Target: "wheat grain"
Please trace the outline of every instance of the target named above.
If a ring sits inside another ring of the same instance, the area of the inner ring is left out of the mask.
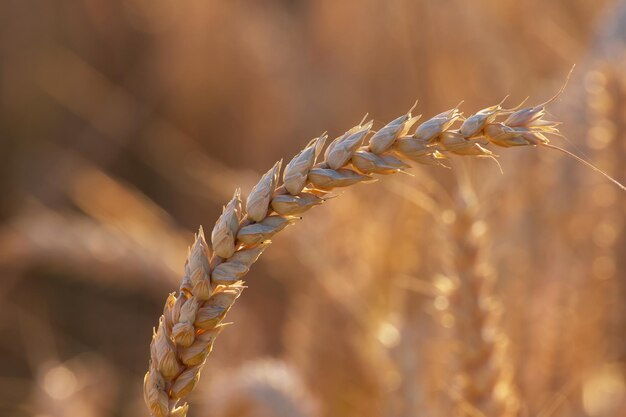
[[[292,215],[302,213],[323,201],[333,189],[374,180],[373,173],[388,174],[404,171],[409,161],[425,164],[442,165],[448,154],[494,158],[494,154],[483,146],[490,143],[501,147],[548,144],[545,134],[557,133],[557,123],[544,119],[546,103],[518,110],[507,110],[498,105],[486,108],[464,120],[457,106],[421,124],[411,136],[408,131],[418,118],[408,113],[392,121],[370,137],[367,146],[362,145],[372,129],[372,122],[360,123],[335,140],[327,147],[323,161],[315,163],[327,138],[325,134],[313,140],[286,165],[283,175],[283,184],[278,186],[280,161],[272,167],[252,190],[245,204],[247,214],[243,209],[240,192],[236,191],[212,230],[210,246],[206,241],[201,228],[189,253],[179,294],[170,294],[152,340],[149,370],[144,379],[144,399],[152,414],[157,417],[186,416],[187,404],[177,404],[192,391],[198,381],[203,364],[223,326],[221,321],[244,289],[242,279],[269,243],[272,236],[298,219]],[[452,127],[459,121],[463,121],[457,130]],[[505,121],[498,121],[501,116],[509,116]]]

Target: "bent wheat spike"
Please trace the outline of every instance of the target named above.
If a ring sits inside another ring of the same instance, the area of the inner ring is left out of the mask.
[[[325,133],[313,140],[285,166],[283,185],[279,184],[281,162],[277,163],[264,175],[248,196],[244,207],[238,189],[211,230],[209,245],[201,228],[189,252],[179,293],[169,296],[151,343],[151,360],[144,381],[144,398],[150,411],[154,417],[176,416],[185,417],[188,405],[178,403],[193,390],[215,339],[223,327],[222,321],[244,288],[242,279],[269,244],[272,236],[297,220],[297,216],[322,203],[333,189],[373,180],[376,174],[391,174],[406,169],[408,161],[439,166],[449,153],[465,156],[496,157],[483,146],[490,143],[501,147],[548,144],[545,134],[558,134],[557,123],[544,120],[545,108],[545,104],[515,111],[502,109],[500,105],[489,107],[470,117],[457,130],[452,127],[463,119],[458,107],[448,110],[419,125],[413,135],[408,132],[417,120],[410,112],[394,120],[373,135],[365,147],[364,143],[372,131],[372,122],[362,122],[336,139],[327,147],[323,161],[317,161],[327,137]],[[507,120],[497,121],[507,115]]]

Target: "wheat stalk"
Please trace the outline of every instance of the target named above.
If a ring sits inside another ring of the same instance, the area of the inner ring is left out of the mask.
[[[244,207],[238,190],[224,208],[211,233],[210,245],[206,240],[201,227],[189,252],[180,291],[169,295],[157,328],[153,333],[149,370],[144,379],[144,399],[153,417],[186,416],[188,404],[178,405],[194,388],[215,339],[223,327],[222,320],[244,288],[242,280],[251,266],[270,243],[272,236],[297,220],[299,215],[319,204],[335,189],[373,180],[373,174],[391,174],[404,171],[410,161],[424,164],[441,165],[447,154],[495,158],[494,154],[484,146],[490,143],[499,147],[549,145],[545,134],[558,134],[556,122],[545,120],[546,106],[552,99],[537,106],[518,109],[504,109],[500,104],[483,109],[465,119],[457,107],[439,114],[418,126],[413,133],[408,133],[420,116],[411,116],[412,109],[371,135],[372,122],[360,123],[330,143],[321,162],[317,162],[327,138],[326,133],[314,139],[285,166],[282,185],[279,185],[281,162],[276,163],[250,192]]]
[[[445,286],[444,295],[447,299],[446,310],[452,316],[452,327],[457,348],[455,356],[455,382],[452,392],[456,407],[456,415],[463,417],[484,416],[515,417],[519,410],[519,398],[513,379],[513,365],[508,354],[509,339],[500,327],[500,305],[493,290],[495,276],[486,256],[487,230],[486,224],[480,217],[477,199],[468,183],[460,188],[459,197],[460,203],[453,221],[448,228],[451,252],[449,258],[452,265],[453,282]]]

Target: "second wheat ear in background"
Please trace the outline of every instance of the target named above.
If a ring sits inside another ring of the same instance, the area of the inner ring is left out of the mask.
[[[543,146],[563,150],[550,144],[546,135],[558,133],[557,122],[545,120],[546,107],[554,98],[540,105],[518,109],[504,109],[500,104],[485,108],[466,118],[455,108],[442,112],[419,125],[410,133],[421,116],[413,116],[410,111],[392,121],[376,132],[372,132],[372,122],[362,122],[335,139],[326,147],[323,158],[319,160],[327,138],[326,133],[314,139],[285,166],[281,180],[281,162],[277,162],[252,189],[244,205],[238,189],[213,228],[208,243],[201,228],[186,260],[185,272],[179,292],[170,294],[152,339],[149,369],[144,378],[144,400],[154,417],[185,416],[189,405],[178,403],[193,390],[199,379],[202,368],[216,338],[223,327],[223,319],[243,290],[243,278],[269,244],[272,236],[299,219],[302,214],[314,206],[322,204],[334,189],[374,180],[377,174],[388,175],[409,169],[409,162],[431,165],[442,165],[449,155],[469,156],[495,159],[496,155],[486,147]]]

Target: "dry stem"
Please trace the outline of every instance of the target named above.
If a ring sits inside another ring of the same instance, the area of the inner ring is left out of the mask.
[[[455,414],[460,417],[515,417],[519,409],[519,398],[513,379],[513,365],[508,355],[508,337],[501,331],[499,317],[500,305],[495,296],[493,290],[495,276],[486,256],[486,223],[479,217],[477,199],[469,187],[462,187],[460,193],[461,201],[454,220],[449,227],[449,240],[452,251],[449,258],[452,264],[453,282],[445,286],[444,295],[447,300],[445,311],[452,316],[450,322],[456,346],[454,373],[455,381],[452,392],[456,407]]]

